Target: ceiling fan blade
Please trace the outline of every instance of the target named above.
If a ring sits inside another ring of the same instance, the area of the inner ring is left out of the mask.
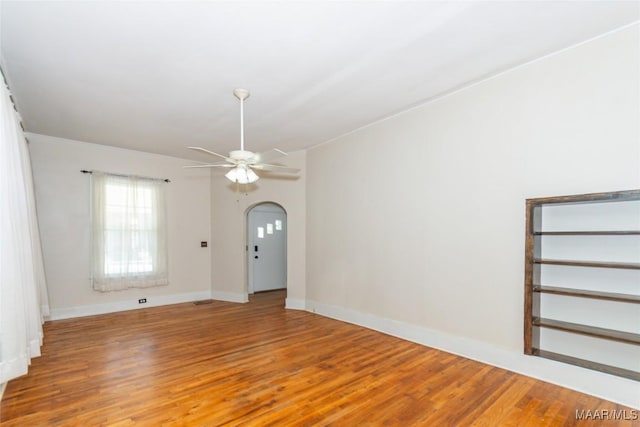
[[[263,163],[271,161],[280,157],[287,156],[287,153],[281,150],[275,148],[264,152],[254,154],[253,159],[256,163]]]
[[[225,156],[206,149],[199,147],[187,147],[190,149],[197,151],[199,151],[215,156],[225,159],[227,161],[234,162],[233,160]]]
[[[233,164],[207,164],[205,165],[204,165],[183,166],[183,168],[214,168],[218,167],[223,168],[232,168],[236,166]]]
[[[300,172],[300,169],[270,164],[266,164],[263,163],[259,164],[251,165],[252,168],[260,170],[269,171],[288,173],[296,173]]]

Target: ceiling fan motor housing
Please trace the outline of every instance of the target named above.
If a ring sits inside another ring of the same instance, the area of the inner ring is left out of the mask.
[[[254,158],[254,153],[250,151],[244,150],[235,150],[230,152],[229,157],[235,161],[239,161],[248,162]]]

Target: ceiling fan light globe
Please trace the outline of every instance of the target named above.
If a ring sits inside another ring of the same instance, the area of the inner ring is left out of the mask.
[[[258,175],[252,170],[250,168],[242,167],[235,167],[228,172],[225,177],[234,183],[245,184],[253,183],[259,179]]]
[[[252,183],[257,181],[259,179],[258,175],[252,170],[253,169],[247,168],[246,171],[248,182],[248,183]]]

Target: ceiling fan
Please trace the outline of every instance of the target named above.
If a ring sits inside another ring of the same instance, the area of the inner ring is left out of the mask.
[[[224,159],[226,162],[221,162],[209,164],[192,166],[184,166],[187,168],[231,168],[224,176],[231,181],[240,184],[246,184],[256,182],[259,178],[254,170],[270,171],[282,173],[298,173],[299,169],[282,166],[268,163],[268,162],[287,155],[285,152],[275,148],[266,152],[258,153],[254,153],[244,149],[244,102],[249,96],[249,90],[237,88],[232,92],[240,101],[240,150],[231,151],[227,157],[201,147],[187,147],[190,149],[202,152]]]

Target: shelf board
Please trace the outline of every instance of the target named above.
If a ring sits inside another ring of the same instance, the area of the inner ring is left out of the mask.
[[[566,196],[559,196],[528,199],[526,201],[535,206],[552,205],[558,204],[565,205],[569,205],[585,203],[601,203],[627,201],[640,200],[640,189],[633,189],[635,190],[630,190],[611,192],[595,193]]]
[[[537,231],[533,232],[533,235],[538,236],[545,236],[543,235],[556,236],[612,236],[635,235],[640,235],[640,230],[611,230],[607,231]]]
[[[535,317],[533,320],[533,325],[553,329],[605,339],[622,342],[630,344],[640,345],[640,334],[604,328],[568,322],[552,319]]]
[[[550,359],[594,370],[635,380],[640,382],[640,372],[617,367],[596,362],[578,358],[566,355],[534,348],[533,351],[533,355]]]
[[[570,296],[577,297],[596,299],[640,304],[640,295],[627,294],[597,291],[569,288],[549,286],[534,286],[532,291],[536,292]]]
[[[568,266],[588,267],[622,269],[636,269],[640,270],[640,263],[622,262],[594,261],[561,260],[554,259],[534,258],[533,262],[537,264],[563,265]]]

